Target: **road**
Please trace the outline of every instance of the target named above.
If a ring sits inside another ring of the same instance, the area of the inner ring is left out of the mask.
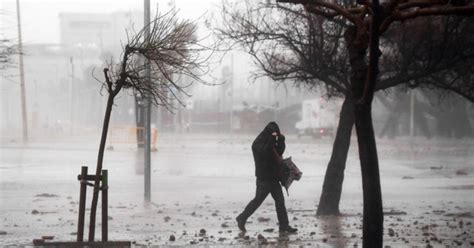
[[[286,156],[291,156],[303,172],[302,180],[293,184],[286,199],[291,224],[300,229],[297,235],[279,236],[273,201],[270,196],[249,220],[247,234],[239,234],[234,219],[255,193],[254,167],[250,147],[252,136],[234,136],[194,134],[189,135],[163,134],[158,138],[158,151],[152,154],[152,204],[143,202],[143,153],[131,144],[114,144],[114,149],[106,151],[104,168],[109,170],[109,240],[132,240],[135,246],[148,245],[183,245],[198,244],[208,246],[232,245],[243,246],[266,242],[257,238],[260,233],[270,245],[297,247],[301,246],[342,247],[361,245],[361,228],[362,194],[360,172],[355,137],[352,142],[347,165],[340,209],[343,215],[338,217],[316,217],[315,213],[332,144],[330,139],[319,140],[288,138]],[[385,217],[384,244],[394,247],[407,246],[423,246],[444,247],[448,245],[474,246],[474,140],[430,140],[401,138],[396,140],[378,140],[382,188]],[[79,193],[79,183],[76,178],[81,166],[89,166],[89,171],[95,171],[98,141],[82,140],[74,142],[33,142],[24,147],[14,143],[2,143],[0,150],[0,245],[30,245],[33,239],[49,234],[59,241],[74,240],[77,230],[77,217]],[[176,241],[168,241],[171,235],[176,236]],[[90,190],[86,206],[90,207]],[[100,240],[100,226],[96,235]]]

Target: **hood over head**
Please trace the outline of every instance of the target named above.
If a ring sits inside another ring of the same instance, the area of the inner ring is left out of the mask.
[[[275,140],[272,136],[273,131],[278,133],[276,134],[280,134],[280,130],[278,126],[275,122],[269,122],[265,127],[261,133],[257,136],[252,145],[252,150],[255,152],[262,152],[266,150],[267,150],[273,146]]]
[[[277,134],[280,134],[280,130],[278,125],[277,123],[272,121],[267,124],[262,132],[263,133],[271,135],[273,132],[277,132]]]

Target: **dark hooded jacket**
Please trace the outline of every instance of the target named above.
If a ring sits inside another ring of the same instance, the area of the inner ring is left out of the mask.
[[[283,153],[285,149],[285,139],[283,135],[281,135],[280,130],[278,126],[275,122],[270,122],[264,129],[257,137],[252,144],[252,150],[255,163],[255,174],[258,179],[268,181],[278,181],[278,177],[280,165],[282,158]],[[276,141],[275,136],[271,136],[273,132],[276,132],[278,136],[278,141]]]

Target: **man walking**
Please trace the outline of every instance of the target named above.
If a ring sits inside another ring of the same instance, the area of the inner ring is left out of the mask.
[[[282,160],[282,156],[285,149],[285,138],[283,134],[281,134],[278,125],[274,122],[270,122],[257,137],[252,144],[252,150],[255,163],[256,187],[256,196],[248,204],[240,215],[236,218],[240,231],[246,231],[245,224],[247,220],[256,210],[262,203],[270,193],[274,200],[279,224],[279,231],[282,232],[294,233],[298,230],[289,226],[289,223],[282,190],[278,176]]]

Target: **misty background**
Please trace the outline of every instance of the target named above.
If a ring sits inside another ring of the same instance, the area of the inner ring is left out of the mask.
[[[94,77],[98,77],[106,61],[120,56],[122,45],[126,40],[126,30],[139,30],[143,25],[142,3],[135,1],[22,1],[21,6],[26,98],[28,126],[33,139],[97,134],[102,121],[106,98],[101,90],[101,86]],[[267,77],[253,78],[251,73],[257,69],[245,53],[237,49],[223,54],[216,53],[207,81],[218,85],[214,86],[196,84],[186,90],[192,97],[181,96],[187,107],[175,103],[176,110],[174,115],[163,109],[153,108],[151,124],[161,132],[227,132],[231,130],[242,133],[255,132],[266,122],[276,119],[287,133],[296,133],[295,124],[302,119],[302,100],[318,98],[325,93],[321,91],[295,88],[291,81],[277,83]],[[409,90],[400,88],[387,92],[379,92],[374,105],[374,123],[377,135],[384,137],[415,135],[427,137],[472,137],[473,104],[455,95],[440,97],[438,93],[425,90]],[[17,140],[21,135],[20,95],[18,61],[18,56],[12,56],[12,62],[1,74],[1,140]],[[210,38],[211,32],[206,24],[218,15],[220,1],[177,1],[151,1],[152,13],[156,11],[166,12],[173,8],[178,9],[180,17],[197,21],[198,35]],[[136,115],[136,104],[132,92],[123,91],[118,97],[112,118],[112,127],[134,126]],[[1,3],[1,20],[0,33],[3,39],[9,39],[13,45],[17,40],[16,2],[6,0]],[[446,122],[455,118],[461,122]]]
[[[101,86],[92,75],[99,76],[105,61],[119,57],[122,50],[122,45],[126,40],[126,30],[139,30],[143,25],[143,14],[141,3],[134,1],[101,1],[97,2],[69,1],[23,1],[22,6],[22,24],[28,125],[33,138],[43,136],[80,135],[98,131],[103,117],[106,96],[101,95]],[[197,84],[187,91],[193,97],[183,99],[189,108],[175,104],[177,108],[176,114],[171,114],[163,109],[153,109],[153,124],[162,132],[179,131],[185,125],[191,126],[193,131],[228,131],[230,127],[230,110],[241,111],[245,108],[252,108],[256,111],[281,109],[299,102],[304,98],[314,97],[304,91],[282,86],[275,88],[277,84],[266,78],[261,78],[254,82],[250,79],[250,71],[255,69],[244,53],[235,51],[217,59],[210,77],[206,80],[221,85],[213,87]],[[19,128],[21,119],[20,110],[18,56],[13,56],[13,64],[2,72],[2,139],[16,139],[21,133]],[[156,11],[157,5],[163,13],[173,8],[179,9],[180,17],[198,21],[198,33],[204,37],[209,36],[211,31],[204,25],[206,15],[211,13],[219,1],[207,1],[196,4],[191,1],[152,1],[152,14]],[[113,125],[133,125],[135,120],[135,101],[132,93],[125,91],[119,95],[112,118]],[[2,1],[2,37],[11,39],[13,44],[17,39],[16,14],[16,1]],[[273,116],[265,117],[262,123]]]
[[[174,114],[163,108],[152,107],[152,202],[157,204],[150,208],[143,207],[144,154],[137,124],[143,102],[135,98],[132,91],[122,90],[115,99],[108,136],[105,164],[110,171],[111,239],[131,239],[146,244],[163,244],[171,234],[183,237],[180,244],[188,244],[194,234],[204,227],[217,238],[220,234],[229,245],[235,237],[233,219],[255,193],[254,163],[250,146],[255,137],[269,121],[276,120],[287,139],[287,156],[291,156],[304,174],[302,180],[293,184],[287,203],[292,220],[306,238],[322,242],[322,237],[330,237],[329,243],[337,247],[343,247],[360,242],[360,215],[362,207],[362,187],[356,135],[353,131],[348,159],[341,204],[342,218],[335,221],[316,218],[312,212],[317,206],[326,169],[331,153],[342,100],[336,97],[327,99],[324,89],[299,87],[291,80],[276,82],[267,77],[253,78],[257,68],[248,54],[237,46],[227,53],[216,52],[211,60],[209,74],[203,79],[214,85],[194,84],[185,90],[192,96],[179,95],[185,105],[174,102]],[[72,239],[75,231],[79,182],[75,179],[82,165],[94,166],[108,93],[94,77],[99,77],[108,60],[119,58],[126,40],[126,30],[140,30],[143,25],[143,2],[134,0],[21,0],[21,20],[29,145],[22,144],[22,126],[19,57],[16,53],[0,70],[0,218],[8,235],[0,244],[29,243],[33,236],[55,233],[58,239]],[[421,225],[438,225],[445,238],[449,240],[471,226],[456,229],[444,223],[457,224],[459,219],[445,218],[445,214],[473,213],[474,104],[455,94],[443,91],[398,87],[377,92],[373,104],[373,119],[380,161],[385,211],[406,211],[404,215],[386,218],[387,226],[403,231],[421,232],[414,220]],[[199,38],[214,40],[210,27],[220,21],[221,0],[151,0],[152,14],[177,9],[179,17],[196,22]],[[16,0],[1,0],[0,5],[0,39],[14,46],[18,41]],[[259,231],[274,226],[276,218],[271,200],[267,199],[261,212],[254,216],[249,228],[253,242]],[[322,105],[328,125],[314,133],[304,133],[308,120],[314,117],[308,110],[317,105],[319,118]],[[191,83],[189,78],[177,76],[183,84]],[[331,240],[333,236],[346,236],[348,240]],[[421,238],[413,237],[413,243],[425,244]],[[57,195],[50,199],[39,196],[46,193]],[[327,226],[337,228],[337,233],[326,230]],[[401,244],[387,238],[387,244]],[[260,223],[261,216],[272,220]]]

